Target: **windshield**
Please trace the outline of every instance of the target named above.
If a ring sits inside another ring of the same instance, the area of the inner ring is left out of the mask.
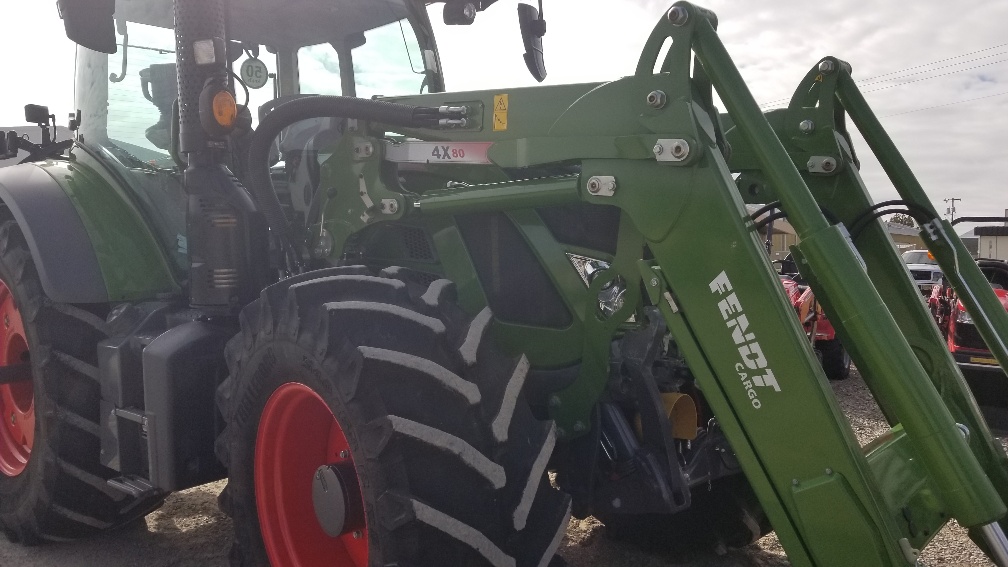
[[[410,4],[414,0],[318,0],[298,5],[298,10],[292,10],[279,0],[231,0],[230,40],[228,50],[236,101],[250,113],[253,127],[279,101],[308,94],[337,94],[362,97],[418,94],[430,83],[440,89],[439,65],[425,12]],[[78,47],[75,97],[82,116],[78,141],[120,176],[150,218],[166,249],[176,254],[180,267],[185,267],[185,196],[181,181],[182,157],[172,154],[172,107],[178,96],[172,0],[116,0],[117,53],[108,55]],[[291,136],[278,159],[287,159],[306,136]],[[240,145],[232,139],[232,164],[242,164]],[[318,125],[309,127],[310,133],[327,126]],[[236,166],[236,174],[241,178],[244,168]]]
[[[905,252],[902,256],[904,264],[922,264],[937,265],[937,261],[929,257],[929,252],[925,250],[919,250],[915,251],[911,251]]]

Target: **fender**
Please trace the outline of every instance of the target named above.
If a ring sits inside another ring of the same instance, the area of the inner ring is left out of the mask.
[[[180,287],[172,273],[168,260],[138,212],[108,181],[94,170],[75,163],[49,161],[42,164],[23,164],[0,169],[0,198],[21,228],[39,275],[43,291],[53,301],[67,303],[102,303],[150,298],[179,292]]]

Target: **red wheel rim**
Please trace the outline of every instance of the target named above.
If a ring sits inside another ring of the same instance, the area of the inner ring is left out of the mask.
[[[0,472],[9,477],[17,476],[25,470],[32,450],[35,432],[35,417],[34,394],[32,380],[22,382],[0,385]],[[22,319],[7,285],[0,280],[0,366],[18,364],[27,361],[29,352]]]
[[[339,567],[365,567],[368,563],[368,533],[367,528],[335,537],[328,536],[319,524],[315,513],[312,495],[313,474],[323,465],[352,461],[352,455],[343,430],[324,400],[309,387],[298,383],[287,383],[278,388],[268,400],[261,416],[257,434],[254,464],[255,494],[260,527],[270,564],[297,567],[328,565]]]

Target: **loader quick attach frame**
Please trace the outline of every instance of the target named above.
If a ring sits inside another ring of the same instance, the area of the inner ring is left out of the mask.
[[[1008,459],[990,432],[882,225],[860,176],[844,123],[845,112],[862,132],[902,196],[902,203],[922,223],[925,239],[1003,366],[1008,365],[1008,317],[948,222],[943,222],[857,89],[846,62],[826,57],[806,75],[787,109],[762,114],[717,35],[715,14],[681,1],[658,23],[647,42],[634,76],[604,84],[424,95],[394,99],[400,103],[466,110],[466,118],[445,122],[449,130],[415,129],[351,122],[342,143],[348,156],[326,164],[328,179],[360,190],[329,195],[323,221],[310,229],[323,253],[338,256],[354,233],[377,221],[422,218],[504,210],[519,227],[532,208],[579,202],[618,206],[623,220],[611,266],[591,281],[584,304],[571,308],[582,324],[572,335],[499,324],[496,334],[504,344],[543,344],[527,353],[534,364],[581,359],[579,379],[549,398],[549,411],[563,440],[585,433],[607,378],[610,341],[646,296],[658,306],[794,566],[914,565],[921,550],[951,517],[968,528],[974,541],[1000,565],[1008,565],[1008,547],[1002,529],[1008,498]],[[892,427],[890,431],[864,448],[859,445],[784,294],[743,203],[778,202],[802,240],[793,253]],[[400,192],[382,175],[382,161],[424,164],[424,168],[455,168],[460,179],[478,179],[486,166],[532,170],[546,164],[581,163],[578,175],[456,186],[415,194]],[[619,279],[627,288],[622,307],[608,317],[599,311],[598,292]],[[457,281],[462,305],[486,304],[478,281]],[[438,248],[463,246],[448,225],[433,237]],[[728,111],[719,115],[712,102],[714,88]],[[571,286],[563,274],[549,273],[557,287]],[[525,236],[536,248],[534,223],[527,223]],[[566,260],[562,252],[537,248],[536,253]],[[386,130],[406,137],[381,139]]]

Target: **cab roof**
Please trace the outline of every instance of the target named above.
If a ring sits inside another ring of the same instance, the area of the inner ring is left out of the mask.
[[[400,20],[408,15],[407,0],[230,0],[230,39],[242,40],[276,47],[297,47],[330,42],[353,33],[361,32]],[[118,0],[116,4],[116,19],[167,28],[173,27],[173,0]]]

